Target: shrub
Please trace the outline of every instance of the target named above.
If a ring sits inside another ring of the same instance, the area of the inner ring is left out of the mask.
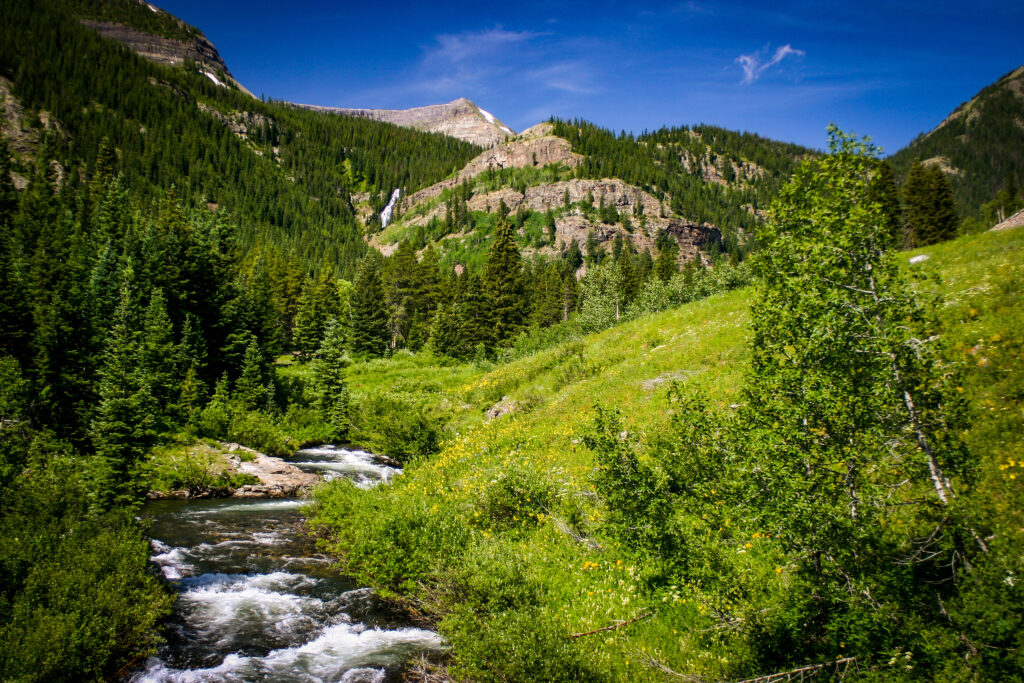
[[[402,462],[419,455],[430,455],[440,451],[447,419],[446,415],[432,414],[421,401],[392,393],[377,392],[365,395],[353,403],[351,411],[352,425],[349,433],[354,442]]]

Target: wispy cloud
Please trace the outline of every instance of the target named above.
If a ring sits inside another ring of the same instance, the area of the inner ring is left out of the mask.
[[[778,64],[786,57],[792,55],[799,57],[806,55],[804,51],[793,48],[789,43],[776,49],[771,58],[766,61],[762,62],[764,54],[768,51],[767,47],[754,53],[741,55],[735,60],[743,70],[744,74],[741,84],[748,85],[757,81],[766,70]]]
[[[490,57],[512,46],[523,43],[542,34],[528,31],[508,31],[499,27],[478,31],[469,31],[456,34],[439,34],[436,38],[437,45],[426,52],[425,59],[453,64],[462,64],[481,57]]]
[[[581,61],[566,61],[527,71],[525,75],[528,80],[536,82],[546,88],[569,93],[587,95],[599,94],[604,89],[592,84],[593,75],[587,64]]]

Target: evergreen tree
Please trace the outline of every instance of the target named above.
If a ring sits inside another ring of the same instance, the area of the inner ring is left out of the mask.
[[[460,357],[470,357],[480,345],[485,349],[493,348],[495,340],[495,326],[491,311],[492,302],[488,296],[482,277],[467,272],[464,276],[465,280],[462,290],[462,294],[457,303],[457,314],[461,330],[462,350]]]
[[[679,272],[678,263],[678,257],[679,249],[678,244],[672,239],[666,241],[660,250],[654,264],[654,271],[658,278],[663,282],[667,282],[675,275]]]
[[[949,239],[956,235],[958,224],[956,208],[951,185],[943,172],[935,166],[925,166],[917,160],[909,172],[902,191],[904,202],[904,223],[903,246],[907,248],[926,245]]]
[[[453,303],[442,303],[437,308],[431,327],[430,343],[435,353],[454,358],[463,358],[466,354],[466,347],[457,304]]]
[[[234,398],[240,402],[247,410],[264,410],[270,408],[274,392],[268,378],[269,374],[264,356],[261,351],[257,340],[253,336],[247,347],[241,373],[235,385]]]
[[[350,343],[353,353],[374,356],[383,356],[390,340],[387,305],[383,283],[381,278],[379,257],[369,253],[360,263],[353,287],[350,304]]]
[[[484,277],[490,315],[493,322],[494,334],[493,339],[495,343],[501,343],[516,336],[525,326],[529,312],[525,304],[526,294],[523,279],[521,258],[511,225],[505,217],[499,219],[484,271]]]
[[[639,291],[641,282],[635,267],[632,255],[625,251],[622,256],[618,261],[617,266],[619,270],[619,277],[621,282],[622,298],[623,305],[628,306],[635,298]]]
[[[136,328],[137,311],[133,309],[134,298],[124,286],[107,340],[99,376],[99,404],[91,428],[91,437],[97,454],[106,463],[104,489],[101,493],[108,500],[124,502],[134,501],[139,493],[138,468],[147,450],[155,442],[158,408],[140,370],[139,334]]]
[[[324,339],[312,364],[313,388],[317,407],[332,440],[343,440],[347,433],[349,420],[348,413],[348,389],[345,377],[349,360],[345,350],[346,342],[345,326],[336,318],[331,318],[327,323]]]
[[[172,324],[167,312],[162,290],[158,288],[153,290],[149,304],[144,315],[139,357],[139,371],[157,405],[163,407],[165,415],[180,392],[177,362],[178,358],[173,332]]]

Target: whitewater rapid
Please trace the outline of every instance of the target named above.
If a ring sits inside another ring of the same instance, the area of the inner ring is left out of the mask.
[[[330,557],[318,552],[312,539],[304,532],[301,500],[205,500],[201,501],[162,501],[150,504],[144,512],[151,521],[152,561],[178,593],[174,614],[165,627],[165,643],[132,679],[133,683],[156,682],[192,683],[266,681],[374,683],[397,679],[404,664],[416,654],[439,651],[445,645],[436,633],[406,624],[369,590],[332,570]],[[401,471],[379,463],[371,453],[329,446],[298,451],[289,461],[304,470],[319,473],[326,479],[344,477],[365,488],[386,482]]]

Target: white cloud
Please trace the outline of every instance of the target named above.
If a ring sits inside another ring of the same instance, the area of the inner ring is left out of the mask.
[[[549,89],[575,94],[588,95],[598,94],[604,90],[602,88],[593,84],[594,77],[588,65],[582,61],[570,61],[557,63],[528,71],[524,74],[528,80],[538,83]]]
[[[763,56],[768,48],[749,54],[742,55],[735,60],[743,70],[744,74],[741,84],[748,85],[758,80],[765,71],[779,63],[786,57],[792,55],[800,57],[805,55],[804,51],[793,48],[789,43],[776,49],[771,58],[767,61],[762,63]]]

